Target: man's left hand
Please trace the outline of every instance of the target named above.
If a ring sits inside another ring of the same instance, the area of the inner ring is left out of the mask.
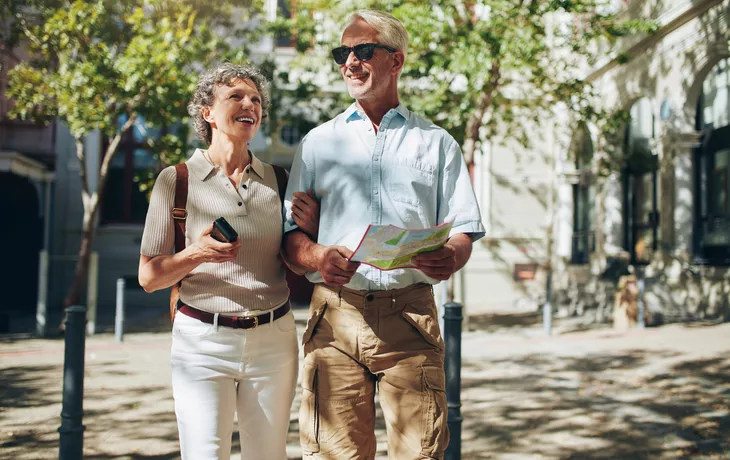
[[[298,227],[310,236],[313,241],[317,241],[319,227],[320,211],[320,205],[318,200],[314,198],[312,190],[309,189],[306,194],[301,192],[294,192],[292,200],[292,216],[294,221]]]
[[[457,270],[456,257],[456,249],[448,243],[436,250],[421,253],[412,258],[414,265],[429,277],[439,280],[446,280]]]

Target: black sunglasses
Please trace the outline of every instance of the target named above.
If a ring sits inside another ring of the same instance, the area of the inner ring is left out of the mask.
[[[343,46],[335,48],[331,52],[335,62],[339,65],[345,64],[351,52],[354,52],[356,58],[360,61],[369,61],[373,56],[376,48],[381,48],[386,50],[390,53],[396,52],[396,49],[386,45],[371,43],[362,43],[364,44],[359,44],[352,47]]]

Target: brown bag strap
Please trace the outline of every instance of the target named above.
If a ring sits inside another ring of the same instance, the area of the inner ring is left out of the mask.
[[[283,168],[276,165],[271,165],[274,170],[277,182],[280,199],[283,206],[287,186],[288,180],[288,175],[287,171]]]
[[[186,210],[188,190],[188,171],[187,164],[183,162],[175,165],[176,173],[176,178],[174,204],[172,212],[172,216],[174,220],[175,228],[175,253],[185,250],[185,240],[187,211]]]

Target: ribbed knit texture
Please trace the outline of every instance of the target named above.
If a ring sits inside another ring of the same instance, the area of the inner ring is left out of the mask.
[[[225,174],[208,163],[200,149],[188,160],[189,176],[189,187],[187,207],[186,246],[190,245],[219,217],[224,217],[238,233],[242,243],[236,259],[230,262],[201,264],[183,279],[180,291],[181,301],[198,309],[214,313],[233,314],[269,309],[285,302],[289,295],[284,270],[279,257],[283,224],[278,188],[273,168],[252,156],[252,164],[244,173],[241,187],[237,192]],[[161,171],[154,186],[145,225],[140,253],[147,256],[171,255],[174,251],[174,222],[171,215],[173,206],[176,174],[173,166]]]

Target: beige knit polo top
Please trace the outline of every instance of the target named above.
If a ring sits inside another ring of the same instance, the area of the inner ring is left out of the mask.
[[[233,315],[275,307],[284,303],[289,295],[283,267],[278,256],[280,249],[283,228],[281,206],[274,169],[251,154],[251,163],[245,170],[238,191],[222,170],[209,163],[199,148],[188,161],[189,177],[186,230],[186,246],[193,244],[217,217],[224,217],[238,233],[242,244],[235,260],[222,263],[203,263],[189,273],[182,281],[180,296],[182,302],[198,309],[210,312]],[[173,208],[176,176],[175,167],[171,166],[162,171],[155,182],[145,223],[140,252],[147,257],[174,254],[174,224],[171,214]]]

